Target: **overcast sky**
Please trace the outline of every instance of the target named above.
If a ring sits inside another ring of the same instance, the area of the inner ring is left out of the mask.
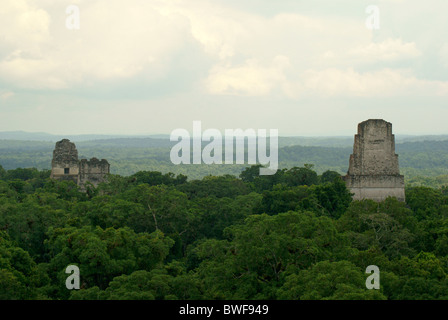
[[[0,131],[42,131],[57,134],[141,134],[168,133],[177,128],[184,128],[191,132],[193,120],[201,120],[203,129],[278,129],[280,135],[354,135],[359,122],[372,118],[381,118],[393,123],[394,134],[448,134],[448,0],[308,0],[78,0],[2,0],[0,6]],[[369,30],[366,25],[368,5],[376,5],[380,11],[380,30]],[[80,13],[80,30],[66,28],[66,20],[75,17],[65,12],[69,5],[77,5]]]

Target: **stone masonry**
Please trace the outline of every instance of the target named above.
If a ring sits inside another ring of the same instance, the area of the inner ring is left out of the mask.
[[[53,154],[51,177],[52,179],[61,180],[73,181],[83,189],[87,181],[96,186],[101,182],[105,182],[105,177],[110,171],[110,165],[107,160],[104,159],[100,160],[96,158],[93,158],[89,160],[85,159],[78,160],[78,152],[74,143],[67,139],[62,140],[57,142]]]
[[[353,200],[371,199],[377,201],[381,201],[390,196],[395,197],[401,201],[405,201],[404,180],[404,176],[399,173],[398,155],[395,152],[395,140],[392,131],[392,124],[381,119],[370,119],[358,124],[358,132],[355,136],[354,143],[353,152],[350,156],[348,173],[344,178],[347,186],[354,195]]]

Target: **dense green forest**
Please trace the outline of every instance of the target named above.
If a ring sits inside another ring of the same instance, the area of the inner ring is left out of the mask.
[[[81,193],[75,184],[50,180],[48,170],[26,169],[0,169],[0,299],[301,299],[448,299],[448,189],[407,185],[405,204],[390,197],[380,204],[369,200],[353,201],[338,172],[326,170],[319,175],[311,164],[282,170],[271,176],[258,176],[259,166],[246,167],[239,175],[206,176],[200,179],[188,179],[186,175],[141,170],[129,176],[110,174],[107,182]],[[64,271],[68,265],[80,266],[81,290],[68,290],[64,284],[68,276]],[[381,273],[379,290],[366,290],[366,268],[369,264],[378,266]]]
[[[189,179],[200,179],[209,175],[219,176],[228,174],[238,176],[247,165],[205,165],[173,165],[170,160],[170,151],[175,142],[170,142],[168,137],[163,138],[124,138],[78,141],[76,144],[80,158],[90,158],[94,157],[107,159],[111,165],[111,173],[123,176],[129,176],[140,171],[158,171],[166,174],[171,172],[177,175],[187,175]],[[406,184],[413,186],[426,186],[438,188],[448,184],[448,141],[446,136],[434,136],[429,140],[424,140],[425,137],[410,137],[396,144],[396,151],[399,156],[400,171],[405,177]],[[353,150],[353,138],[340,137],[328,138],[307,138],[279,137],[279,168],[300,167],[307,163],[314,163],[314,169],[319,175],[328,169],[343,174],[347,173],[349,157]],[[50,169],[54,142],[41,141],[0,140],[0,164],[6,169],[27,168]]]

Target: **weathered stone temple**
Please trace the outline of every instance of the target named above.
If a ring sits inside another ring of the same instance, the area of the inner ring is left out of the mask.
[[[93,158],[89,160],[85,159],[78,160],[78,152],[74,143],[67,139],[62,140],[57,142],[53,154],[51,177],[52,179],[73,181],[78,185],[83,187],[87,181],[96,186],[101,182],[105,181],[105,177],[110,171],[110,165],[107,160],[104,159],[100,160]]]
[[[354,142],[353,153],[350,155],[348,172],[344,179],[348,188],[354,193],[353,199],[357,200],[366,199],[371,199],[377,201],[381,201],[390,196],[395,197],[401,201],[405,201],[404,180],[404,176],[399,173],[398,155],[395,152],[395,139],[392,133],[392,124],[381,119],[370,119],[358,124],[358,132],[355,136]]]

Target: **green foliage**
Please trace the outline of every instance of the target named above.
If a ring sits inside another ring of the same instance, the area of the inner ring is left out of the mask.
[[[218,176],[227,174],[238,176],[248,165],[205,165],[175,165],[170,162],[170,150],[174,143],[169,141],[168,137],[159,139],[153,138],[136,138],[108,139],[76,142],[81,158],[101,157],[109,160],[113,174],[124,176],[130,176],[143,171],[159,172],[162,177],[171,173],[178,177],[187,176],[191,179],[201,179],[208,175]],[[330,138],[326,137],[279,137],[279,168],[291,168],[301,166],[305,163],[314,163],[314,169],[319,175],[329,170],[342,174],[346,173],[348,166],[348,159],[353,150],[353,137]],[[410,186],[426,186],[437,188],[448,185],[448,142],[445,137],[433,137],[433,141],[428,141],[428,137],[414,138],[401,138],[396,145],[397,152],[400,156],[400,168]],[[46,176],[51,166],[51,158],[55,143],[40,141],[0,140],[0,165],[7,170],[22,168],[30,168],[47,169]],[[321,182],[332,182],[332,180],[324,180]],[[271,186],[279,183],[275,181]],[[0,169],[0,180],[2,174]]]
[[[235,196],[248,194],[250,191],[249,187],[242,181],[233,176],[229,175],[216,177],[214,176],[207,176],[200,180],[194,180],[188,183],[179,186],[178,189],[182,191],[187,194],[189,199],[208,197],[213,196],[218,198],[229,197],[235,197]]]
[[[351,263],[347,261],[329,262],[331,261],[320,261],[308,269],[298,270],[287,277],[284,285],[279,290],[279,299],[302,300],[386,300],[384,295],[375,290],[367,290],[361,289],[365,284],[365,276],[362,271]]]
[[[323,207],[323,214],[330,216],[337,219],[346,211],[352,201],[351,195],[345,184],[339,176],[333,177],[332,183],[326,182],[322,185],[317,185],[312,189],[319,204],[322,209]]]
[[[0,165],[0,179],[4,179],[4,178],[6,174],[6,172],[4,168]]]
[[[27,252],[20,248],[15,246],[11,241],[7,233],[0,231],[0,300],[16,300],[33,299],[38,298],[38,295],[36,287],[36,265]]]
[[[112,280],[106,290],[102,290],[96,286],[91,288],[71,292],[70,300],[156,300],[199,299],[201,295],[198,278],[192,274],[186,274],[182,266],[176,267],[176,272],[172,272],[172,264],[168,264],[165,268],[154,269],[150,271],[142,270],[136,271],[128,275],[124,274],[116,277]]]
[[[442,190],[438,190],[426,187],[412,187],[406,189],[406,196],[407,202],[410,207],[419,221],[429,216],[436,215],[440,215],[445,216],[448,212],[448,196],[443,194],[442,195]]]
[[[172,173],[162,174],[161,172],[153,171],[140,171],[130,176],[130,179],[134,179],[138,183],[144,183],[152,186],[157,185],[177,185],[185,183],[187,179],[187,176],[181,174],[181,175],[176,176]]]
[[[306,165],[302,168],[294,167],[285,172],[284,178],[284,182],[289,186],[300,186],[304,185],[308,186],[318,184],[318,177],[315,171],[312,170],[312,165]]]
[[[159,265],[165,260],[174,241],[166,237],[159,231],[150,234],[146,233],[138,234],[127,228],[114,229],[114,228],[103,229],[97,226],[96,228],[86,226],[79,229],[73,227],[67,228],[49,229],[48,233],[49,239],[45,241],[52,259],[49,264],[50,278],[55,280],[53,290],[66,298],[69,293],[65,288],[65,284],[62,280],[66,278],[65,269],[68,265],[78,265],[84,280],[82,286],[88,288],[96,286],[104,290],[114,277],[124,274],[129,274],[138,270],[151,270]]]
[[[272,176],[260,176],[258,165],[245,168],[239,175],[206,176],[192,181],[180,174],[141,171],[126,177],[110,173],[106,182],[82,192],[73,182],[50,180],[47,171],[28,169],[0,170],[0,299],[148,300],[193,299],[328,299],[332,300],[371,299],[448,299],[448,283],[448,189],[413,186],[406,187],[406,204],[391,197],[379,203],[370,200],[353,201],[338,172],[327,170],[319,176],[312,165],[279,170]],[[365,268],[376,264],[381,270],[381,290],[368,290],[365,286],[366,277]],[[81,290],[68,290],[65,285],[68,274],[64,272],[70,264],[80,268]]]

